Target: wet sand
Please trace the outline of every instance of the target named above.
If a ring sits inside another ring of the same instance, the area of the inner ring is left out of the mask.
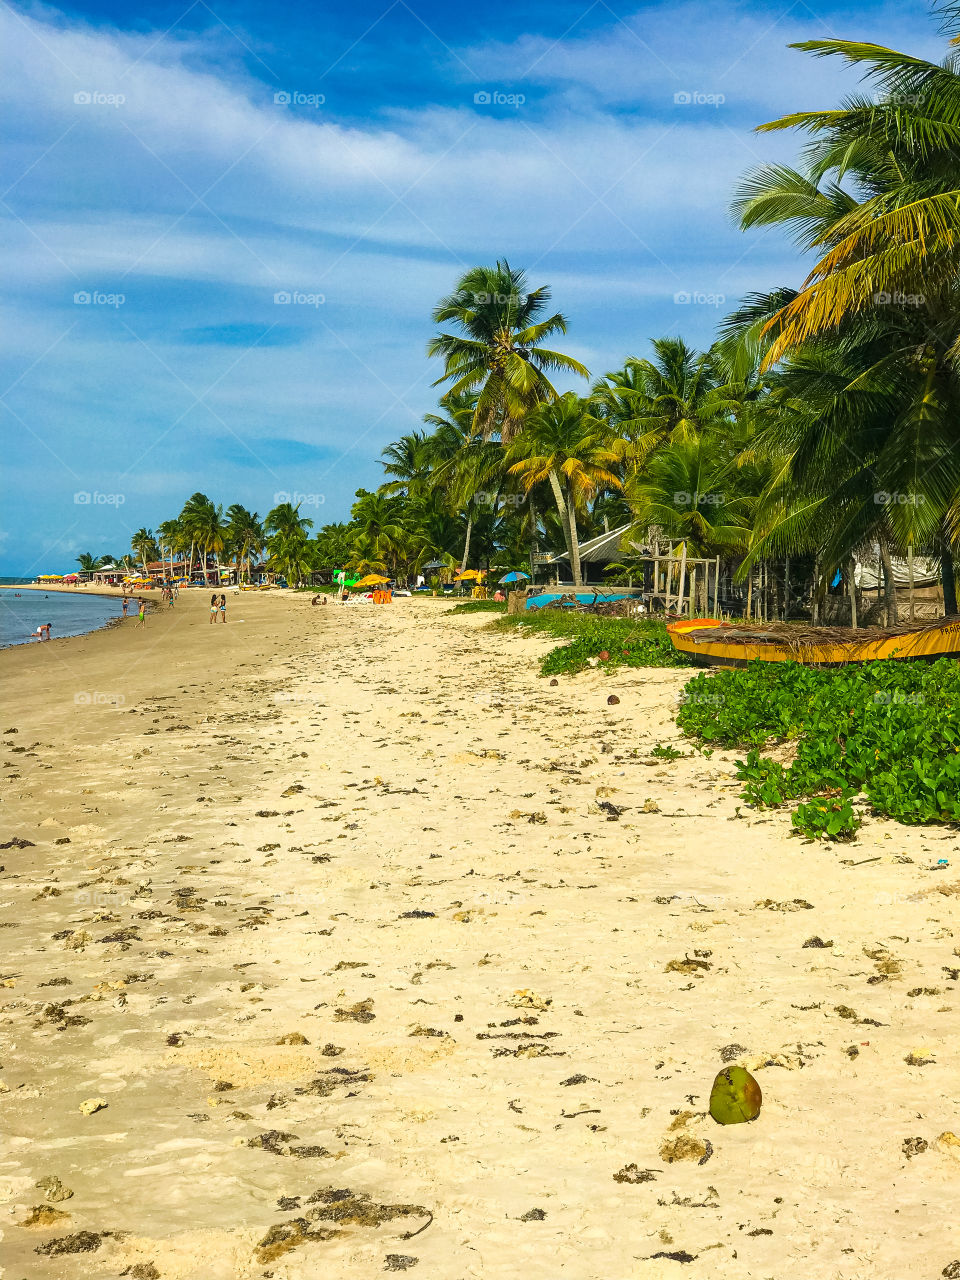
[[[397,600],[390,608],[311,608],[307,595],[228,593],[228,625],[209,626],[205,593],[183,593],[176,608],[87,637],[0,652],[3,718],[0,1216],[3,1280],[130,1276],[137,1280],[338,1280],[403,1270],[444,1280],[465,1278],[780,1277],[879,1280],[939,1274],[960,1256],[951,1203],[960,1180],[956,833],[871,821],[853,846],[817,846],[789,837],[789,814],[740,811],[731,755],[693,753],[672,722],[685,671],[591,672],[550,685],[536,674],[547,641],[486,632],[484,616],[447,617],[442,602]],[[754,1123],[721,1128],[706,1113],[710,1084],[725,1060],[747,1064],[763,1087],[763,1111]],[[670,763],[648,755],[658,742],[689,753]]]

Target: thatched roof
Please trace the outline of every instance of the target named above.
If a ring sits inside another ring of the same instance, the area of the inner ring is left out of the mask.
[[[622,555],[635,553],[640,550],[640,544],[626,537],[633,526],[628,523],[616,529],[606,532],[580,545],[580,555],[581,563],[610,563],[616,561]],[[552,565],[569,559],[569,554],[565,551],[545,562]]]

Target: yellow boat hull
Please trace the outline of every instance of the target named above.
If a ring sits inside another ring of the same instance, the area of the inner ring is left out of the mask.
[[[953,620],[942,625],[892,636],[882,636],[874,640],[829,641],[821,644],[809,643],[791,645],[773,640],[743,643],[727,642],[718,638],[696,640],[697,632],[714,629],[718,624],[710,620],[669,624],[667,630],[674,648],[689,657],[698,665],[740,667],[756,660],[779,662],[792,661],[808,665],[833,666],[887,659],[935,660],[941,658],[960,658],[960,621]]]

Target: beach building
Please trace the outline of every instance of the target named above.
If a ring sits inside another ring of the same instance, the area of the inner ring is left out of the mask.
[[[609,576],[604,572],[610,564],[620,563],[627,557],[650,553],[650,548],[644,546],[630,531],[634,526],[626,524],[613,530],[609,530],[580,545],[581,574],[585,585],[602,585],[609,582]],[[570,580],[570,554],[565,550],[559,554],[542,561],[542,567],[553,574],[556,586]],[[643,584],[643,569],[638,565],[637,572],[637,585]]]

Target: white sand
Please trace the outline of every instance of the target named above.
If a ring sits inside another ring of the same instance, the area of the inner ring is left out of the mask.
[[[0,852],[3,906],[0,1191],[4,1280],[117,1276],[169,1280],[353,1280],[403,1268],[423,1277],[606,1280],[671,1276],[883,1280],[937,1275],[960,1254],[952,1206],[960,1164],[947,1132],[959,1133],[956,833],[871,822],[853,846],[814,846],[789,837],[789,814],[738,814],[731,754],[651,762],[657,741],[689,751],[672,722],[684,671],[592,672],[549,686],[535,665],[548,642],[484,631],[485,617],[446,617],[439,601],[397,601],[391,607],[311,608],[303,595],[229,596],[229,625],[209,627],[203,591],[146,625],[1,654],[5,777],[0,838],[34,842]],[[765,1104],[755,1123],[721,1128],[704,1113],[724,1047],[760,1080]],[[53,1174],[75,1194],[48,1207],[70,1217],[24,1226]],[[91,1251],[44,1256],[34,1249],[83,1231]],[[85,1117],[79,1104],[96,1097],[109,1105]],[[597,800],[623,808],[611,822]]]

